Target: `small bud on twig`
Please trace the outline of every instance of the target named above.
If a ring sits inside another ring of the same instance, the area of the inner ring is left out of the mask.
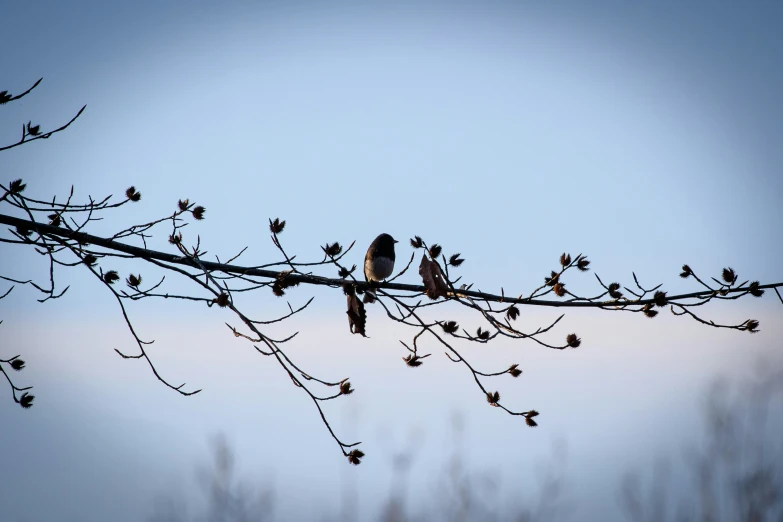
[[[497,407],[500,399],[500,396],[498,391],[493,392],[487,392],[486,394],[487,402],[492,406],[493,406]]]
[[[352,394],[354,390],[351,387],[351,383],[347,380],[340,383],[340,393],[343,395],[347,395]]]
[[[280,234],[283,230],[286,224],[286,221],[280,221],[279,218],[275,218],[273,222],[270,218],[270,231],[274,234]]]
[[[135,187],[131,185],[126,191],[126,196],[130,201],[137,202],[141,199],[141,193],[136,191]]]
[[[446,321],[448,322],[444,322],[440,323],[441,326],[445,333],[452,334],[456,333],[459,327],[458,323],[455,321]]]
[[[141,284],[142,280],[142,276],[140,274],[137,276],[132,275],[134,274],[130,274],[128,278],[126,280],[127,285],[132,288],[137,289],[140,284]]]
[[[20,398],[19,402],[22,408],[27,409],[29,409],[32,405],[35,397],[27,392],[24,392]]]
[[[196,206],[191,212],[193,216],[196,220],[203,220],[204,218],[204,214],[206,210],[204,206]]]
[[[453,255],[449,258],[449,263],[451,266],[458,267],[464,262],[464,259],[458,257],[461,255],[458,253]]]
[[[619,291],[620,285],[619,283],[614,282],[610,284],[608,288],[609,294],[613,299],[619,299],[623,297],[623,293]]]
[[[420,357],[414,354],[410,354],[407,356],[402,358],[406,363],[409,367],[417,367],[421,365],[422,364],[421,359]]]
[[[361,459],[366,455],[362,451],[358,449],[353,449],[347,456],[350,463],[354,465],[358,465],[361,463]]]
[[[22,192],[23,192],[26,187],[26,184],[22,182],[22,179],[19,179],[12,181],[9,188],[11,193],[14,194],[18,194]]]

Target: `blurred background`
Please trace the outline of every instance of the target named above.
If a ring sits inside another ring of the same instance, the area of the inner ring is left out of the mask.
[[[60,126],[87,103],[87,110],[66,132],[0,154],[0,182],[24,178],[28,197],[64,199],[73,184],[77,199],[117,194],[134,184],[143,200],[108,214],[89,231],[99,235],[170,214],[181,197],[206,206],[206,219],[185,228],[185,238],[224,260],[248,245],[241,262],[254,265],[279,259],[268,235],[267,218],[285,218],[284,246],[300,260],[320,260],[325,242],[357,243],[345,261],[360,264],[367,245],[382,231],[399,238],[398,258],[412,254],[407,239],[417,235],[467,259],[457,273],[483,290],[516,294],[538,287],[563,251],[587,254],[601,279],[662,287],[672,293],[698,290],[694,282],[677,277],[683,262],[706,277],[732,265],[741,279],[780,282],[783,109],[783,7],[773,2],[599,2],[179,2],[41,2],[3,6],[0,22],[0,88],[18,94],[43,75],[35,92],[0,110],[0,144],[19,140],[19,125],[31,120],[46,129]],[[523,376],[492,381],[511,408],[540,410],[536,430],[488,405],[464,368],[445,359],[436,345],[422,367],[413,370],[400,361],[411,333],[386,320],[380,307],[368,307],[368,340],[349,334],[342,293],[301,287],[278,299],[267,290],[243,296],[238,304],[257,318],[274,318],[316,296],[305,314],[268,330],[278,338],[300,330],[288,353],[312,374],[334,381],[348,376],[357,392],[325,406],[341,438],[364,443],[362,466],[350,467],[329,437],[308,397],[292,386],[278,366],[224,328],[231,315],[195,304],[144,301],[128,307],[141,338],[156,340],[149,353],[165,377],[205,391],[186,399],[159,384],[144,362],[121,360],[112,349],[135,350],[115,301],[85,270],[59,270],[58,287],[72,286],[63,298],[39,305],[32,289],[21,286],[0,303],[0,358],[22,354],[28,367],[15,377],[18,385],[34,385],[35,406],[26,412],[12,402],[9,389],[0,398],[0,520],[35,521],[255,520],[780,520],[781,427],[781,304],[773,294],[708,306],[707,317],[734,325],[752,317],[761,321],[759,334],[714,329],[666,312],[652,320],[633,314],[570,310],[549,339],[560,342],[573,330],[582,338],[581,348],[560,352],[517,341],[463,347],[464,355],[485,372],[519,363]],[[8,244],[0,252],[2,274],[21,279],[46,278],[48,266],[41,257]],[[523,309],[518,323],[531,330],[557,319],[558,310]],[[592,273],[566,279],[576,294],[598,293]],[[475,331],[478,318],[452,308],[448,317]],[[163,233],[149,247],[171,251]],[[117,262],[122,275],[140,268]],[[769,506],[758,517],[747,506]],[[415,271],[400,281],[416,283]]]

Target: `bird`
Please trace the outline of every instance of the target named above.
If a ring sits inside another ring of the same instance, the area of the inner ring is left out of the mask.
[[[386,233],[381,233],[370,245],[365,256],[364,269],[365,280],[369,282],[381,282],[390,276],[393,272],[395,259],[394,244],[398,242],[390,235]],[[368,289],[365,293],[364,302],[372,302],[375,297],[375,293]]]

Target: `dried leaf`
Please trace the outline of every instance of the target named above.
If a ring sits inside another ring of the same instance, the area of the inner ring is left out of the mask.
[[[421,275],[428,297],[433,300],[446,296],[448,292],[448,286],[444,275],[440,267],[436,261],[431,261],[423,254],[419,269],[419,274]]]
[[[347,313],[349,320],[349,325],[351,333],[355,334],[359,334],[366,337],[366,311],[363,303],[356,295],[351,285],[344,285],[344,292],[348,286],[351,289],[349,294],[346,290],[347,304]]]

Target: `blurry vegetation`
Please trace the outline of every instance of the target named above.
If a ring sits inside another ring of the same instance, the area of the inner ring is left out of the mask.
[[[625,519],[631,522],[783,522],[783,405],[783,372],[783,368],[774,371],[766,370],[741,384],[718,379],[707,391],[703,407],[704,437],[698,445],[684,440],[684,473],[677,474],[662,460],[651,471],[628,474],[620,481],[619,504]],[[578,507],[567,500],[564,446],[555,447],[552,461],[543,466],[536,487],[528,489],[522,484],[503,490],[496,472],[472,469],[463,458],[466,452],[461,443],[462,427],[458,421],[455,425],[452,454],[439,470],[432,470],[432,486],[424,504],[421,498],[410,498],[408,491],[415,456],[409,452],[393,454],[390,487],[387,498],[379,499],[375,513],[358,514],[355,490],[348,493],[353,500],[334,516],[328,515],[336,506],[324,506],[320,520],[342,522],[372,520],[383,522],[468,521],[505,522],[550,522],[580,519]],[[255,486],[237,479],[234,455],[224,437],[217,437],[212,444],[212,465],[201,469],[196,473],[206,504],[198,514],[189,518],[186,504],[163,496],[156,503],[150,522],[239,522],[289,520],[283,515],[274,517],[272,488]],[[278,498],[291,502],[293,498],[278,492]],[[607,483],[605,488],[614,488],[617,484]]]
[[[753,378],[739,384],[721,380],[714,383],[707,393],[703,411],[705,435],[700,447],[688,449],[685,454],[684,463],[688,473],[686,487],[680,487],[670,481],[671,473],[670,467],[660,462],[650,481],[648,494],[644,495],[639,474],[628,474],[621,488],[620,503],[629,521],[636,522],[661,522],[670,520],[681,522],[783,522],[783,407],[783,367],[775,370],[763,369]]]

